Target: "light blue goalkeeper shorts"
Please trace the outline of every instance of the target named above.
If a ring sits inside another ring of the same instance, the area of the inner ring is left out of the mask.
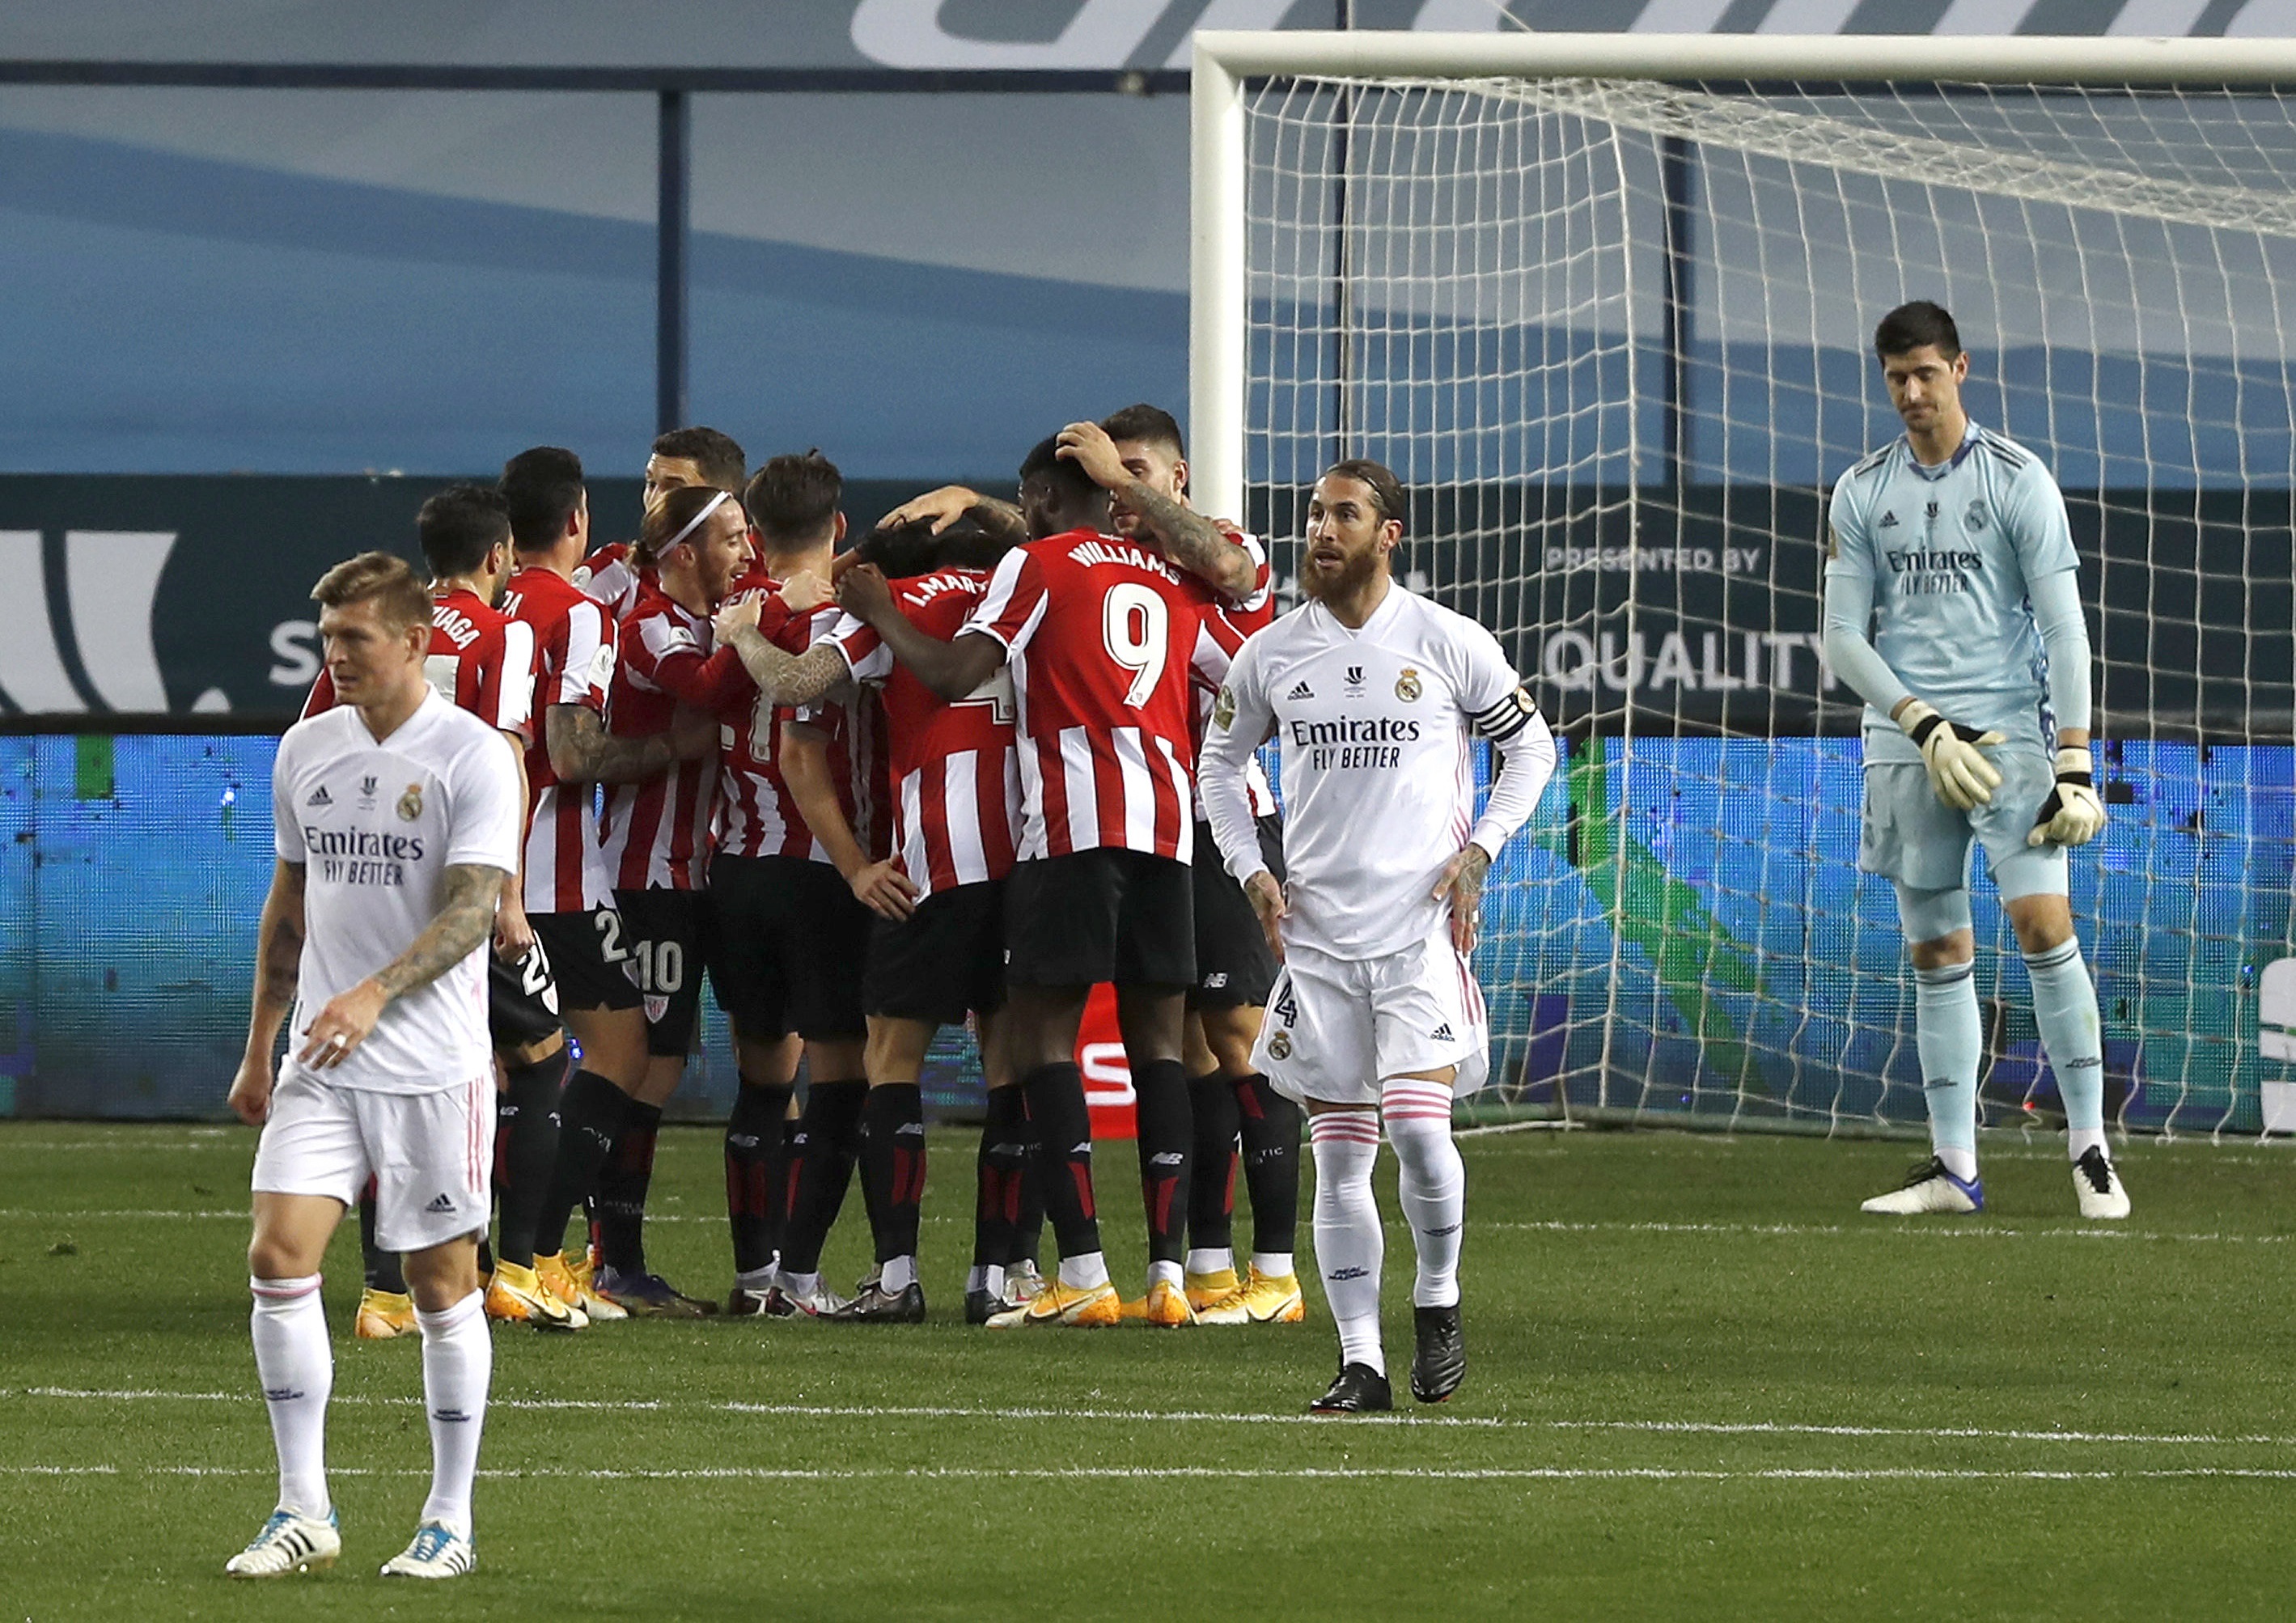
[[[1989,873],[2005,900],[2035,894],[2069,894],[2066,848],[2050,843],[2030,848],[2026,840],[2054,784],[2054,760],[2038,747],[2012,744],[1988,747],[1984,753],[2003,776],[1989,802],[1964,814],[1943,804],[1931,786],[1927,767],[1919,762],[1866,763],[1859,868],[1923,891],[1966,888],[1972,837],[1983,842]]]

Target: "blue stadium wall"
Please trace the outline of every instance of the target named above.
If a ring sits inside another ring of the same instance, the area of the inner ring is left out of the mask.
[[[1491,999],[1496,1076],[1524,1102],[1710,1118],[1907,1124],[1922,1119],[1910,998],[1888,886],[1856,873],[1858,745],[1853,738],[1594,741],[1572,747],[1529,830],[1495,869],[1478,969]],[[0,737],[0,908],[15,923],[0,947],[0,1107],[17,1115],[217,1118],[243,1039],[255,922],[271,869],[270,737],[97,735]],[[2255,1057],[2255,980],[2261,964],[2287,953],[2296,811],[2296,746],[2122,745],[2110,751],[2115,820],[2074,862],[2074,898],[2105,1009],[2109,1098],[2131,1127],[2255,1131],[2260,1080],[2287,1077]],[[1986,1094],[2001,1115],[2054,1102],[1997,896],[1980,877],[1975,889],[1981,997],[1997,1001]],[[673,1107],[687,1118],[722,1115],[735,1083],[726,1029],[713,1011],[701,1058]],[[941,1050],[931,1089],[945,1110],[971,1100],[976,1083],[960,1042]]]

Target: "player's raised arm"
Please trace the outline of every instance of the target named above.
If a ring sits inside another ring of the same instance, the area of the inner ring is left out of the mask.
[[[1072,461],[1152,531],[1168,559],[1235,601],[1246,600],[1258,588],[1258,570],[1250,553],[1227,537],[1215,522],[1165,492],[1159,491],[1128,469],[1112,439],[1098,423],[1078,422],[1066,426],[1057,437],[1061,458]]]
[[[861,565],[846,570],[838,583],[838,601],[847,612],[875,630],[891,653],[938,696],[953,701],[969,695],[1006,662],[1009,643],[990,627],[971,623],[955,638],[946,642],[917,628],[901,613],[881,571],[872,565]],[[1022,555],[1015,551],[999,567],[995,579],[1004,582],[1009,570],[1016,574]],[[990,602],[998,601],[992,585]]]

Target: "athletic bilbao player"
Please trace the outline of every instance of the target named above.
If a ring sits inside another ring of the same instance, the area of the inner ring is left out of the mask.
[[[976,1250],[965,1295],[967,1320],[979,1324],[1015,1302],[1006,1297],[1006,1269],[1018,1261],[1028,1136],[1023,1101],[1004,1053],[999,1011],[1004,1000],[1004,884],[1019,844],[1020,788],[1011,673],[1000,668],[974,694],[946,701],[897,663],[873,628],[848,614],[799,659],[748,635],[733,633],[763,692],[780,701],[806,704],[852,680],[882,693],[893,765],[893,858],[914,900],[906,914],[882,911],[873,928],[864,985],[868,1081],[861,1160],[879,1270],[856,1299],[828,1316],[849,1322],[921,1322],[926,1307],[915,1268],[925,1165],[921,1079],[925,1052],[940,1027],[976,1016],[989,1094],[977,1170]],[[986,594],[992,570],[1010,544],[977,522],[961,521],[935,539],[924,524],[873,532],[853,553],[892,579],[895,609],[922,632],[945,640],[958,632]]]
[[[1046,1205],[1062,1255],[1058,1279],[1026,1307],[994,1317],[990,1324],[1115,1324],[1121,1308],[1102,1253],[1092,1186],[1090,1126],[1074,1049],[1089,988],[1112,981],[1137,1102],[1139,1150],[1151,1242],[1146,1317],[1155,1324],[1192,1323],[1182,1280],[1191,1128],[1181,1057],[1185,988],[1195,980],[1189,864],[1193,824],[1190,681],[1197,665],[1217,682],[1227,658],[1203,623],[1217,597],[1212,587],[1249,588],[1251,561],[1225,537],[1163,552],[1108,536],[1108,494],[1086,470],[1116,463],[1112,443],[1095,424],[1077,422],[1034,448],[1021,466],[1021,504],[1034,537],[1000,562],[985,600],[953,642],[942,643],[907,622],[875,570],[849,570],[840,597],[931,691],[948,700],[973,694],[1001,667],[1011,664],[1019,726],[1023,826],[1021,857],[1006,884],[1011,1049],[1045,1150]]]
[[[1190,1303],[1207,1324],[1301,1322],[1305,1304],[1294,1270],[1302,1118],[1299,1106],[1274,1089],[1250,1060],[1278,964],[1236,879],[1210,857],[1216,847],[1199,807],[1192,865],[1197,977],[1188,990],[1185,1054],[1194,1130],[1185,1288]],[[1103,420],[1127,480],[1111,483],[1113,529],[1119,536],[1151,539],[1166,549],[1224,535],[1251,557],[1255,573],[1249,593],[1227,594],[1210,626],[1231,654],[1274,618],[1273,581],[1259,539],[1197,514],[1187,504],[1188,471],[1178,423],[1159,407],[1140,403]],[[1256,758],[1247,763],[1247,790],[1270,871],[1283,876],[1282,827],[1266,775]],[[1234,1267],[1232,1222],[1239,1132],[1255,1230],[1249,1273],[1239,1282]],[[1215,694],[1200,684],[1193,714],[1199,753]],[[1102,461],[1095,473],[1114,481],[1116,472]]]
[[[563,1016],[580,1048],[581,1061],[560,1098],[560,1149],[537,1226],[537,1271],[562,1301],[582,1307],[593,1319],[627,1317],[623,1309],[595,1293],[586,1247],[570,1260],[562,1251],[570,1211],[588,1196],[646,1072],[646,1030],[636,975],[600,850],[591,784],[641,780],[715,745],[708,727],[640,739],[608,736],[603,718],[615,658],[616,627],[570,578],[588,539],[588,512],[580,462],[570,450],[538,446],[511,458],[502,478],[517,565],[503,603],[511,619],[529,627],[535,643],[535,709],[525,765],[533,800],[524,856],[526,911],[558,977]]]
[[[643,504],[650,512],[671,489],[708,486],[739,496],[746,476],[743,448],[729,436],[710,427],[694,426],[667,430],[653,440],[644,474]],[[636,607],[639,586],[651,574],[630,557],[634,542],[612,542],[598,548],[576,567],[571,578],[576,585],[604,605],[617,624]]]
[[[494,1186],[500,1210],[499,1241],[485,1302],[488,1316],[554,1329],[584,1329],[587,1316],[557,1300],[532,1274],[534,1227],[556,1152],[556,1099],[565,1064],[565,1043],[548,958],[527,922],[517,886],[504,887],[488,961],[489,1030],[497,1066]],[[418,540],[431,573],[432,627],[423,676],[440,695],[501,732],[519,766],[521,826],[527,804],[522,757],[532,690],[532,637],[528,627],[506,620],[496,607],[510,572],[511,538],[504,498],[492,488],[458,484],[428,499],[416,516]],[[358,1203],[367,1282],[354,1327],[359,1339],[384,1339],[413,1332],[416,1324],[398,1258],[375,1242],[375,1183],[371,1179]],[[333,708],[337,701],[332,675],[323,669],[303,712],[305,719]]]
[[[610,790],[601,819],[601,845],[644,998],[648,1053],[645,1080],[627,1110],[613,1154],[601,1173],[594,1197],[600,1293],[639,1315],[697,1317],[713,1306],[681,1294],[645,1266],[643,1225],[662,1109],[678,1084],[695,1032],[703,958],[701,889],[718,775],[714,750]],[[617,665],[607,709],[611,736],[641,738],[669,733],[682,710],[714,723],[727,692],[748,683],[737,656],[714,650],[709,616],[750,565],[749,522],[736,496],[697,485],[672,489],[646,511],[633,557],[643,578],[636,606],[619,628]]]

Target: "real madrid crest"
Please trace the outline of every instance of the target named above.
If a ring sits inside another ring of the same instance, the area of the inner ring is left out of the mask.
[[[1224,684],[1218,691],[1215,701],[1212,715],[1213,721],[1224,731],[1231,728],[1236,711],[1236,703],[1233,690]]]
[[[1394,690],[1398,698],[1406,702],[1417,701],[1422,695],[1423,687],[1419,675],[1414,668],[1406,667],[1397,679]]]
[[[397,803],[397,812],[402,820],[412,822],[417,820],[422,815],[422,805],[420,783],[409,783]]]
[[[1267,1046],[1270,1057],[1280,1061],[1290,1057],[1292,1046],[1292,1040],[1288,1032],[1278,1029],[1269,1039]]]

